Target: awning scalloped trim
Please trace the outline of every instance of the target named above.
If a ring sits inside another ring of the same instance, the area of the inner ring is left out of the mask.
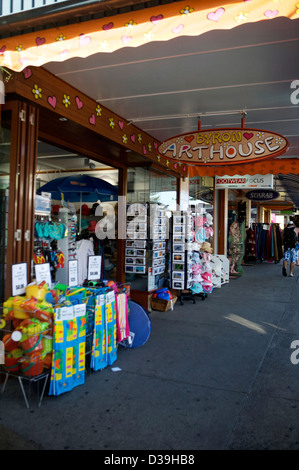
[[[261,0],[224,3],[199,0],[194,1],[173,3],[103,18],[78,23],[21,35],[0,39],[0,66],[7,67],[14,71],[21,71],[27,66],[41,66],[46,63],[54,61],[60,62],[75,57],[87,57],[98,52],[111,52],[126,47],[138,47],[153,41],[165,41],[181,36],[198,36],[209,31],[231,29],[242,24],[255,22],[264,20],[269,21],[278,17],[286,17],[292,19],[299,18],[299,4],[292,0],[277,1]]]
[[[229,176],[251,174],[249,175],[260,174],[264,175],[267,174],[271,174],[275,175],[280,174],[299,174],[299,159],[293,158],[277,158],[254,163],[247,163],[236,165],[202,166],[189,166],[188,171],[189,177],[200,176],[222,176],[227,175]]]

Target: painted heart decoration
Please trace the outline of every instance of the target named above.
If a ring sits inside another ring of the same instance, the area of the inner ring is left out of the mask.
[[[5,45],[1,47],[0,50],[0,55],[4,54],[5,50],[6,50],[6,46]]]
[[[178,34],[184,29],[184,25],[183,24],[179,24],[179,25],[173,28],[172,31],[173,33]]]
[[[113,22],[110,22],[110,23],[103,25],[102,29],[105,31],[107,31],[113,28],[114,25]]]
[[[83,103],[77,95],[75,98],[75,101],[78,109],[79,110],[83,108]]]
[[[163,15],[161,14],[160,14],[156,16],[152,16],[150,19],[150,21],[154,24],[156,24],[163,19]]]
[[[124,122],[119,120],[118,123],[119,126],[121,130],[123,130],[124,124]]]
[[[84,35],[86,34],[80,34],[79,38],[79,42],[80,46],[84,46],[88,45],[91,41],[91,37],[89,36]]]
[[[46,41],[47,40],[43,37],[37,37],[35,41],[37,45],[38,46],[39,46],[43,45]]]
[[[28,61],[28,58],[24,57],[25,58],[20,58],[19,61],[19,63],[23,65],[23,66],[27,66],[26,65]]]
[[[121,42],[122,40],[123,44],[127,44],[131,42],[132,38],[131,36],[123,35],[121,38]]]
[[[95,125],[96,119],[94,114],[92,114],[89,118],[89,122],[91,125]]]
[[[134,144],[136,139],[136,138],[135,134],[132,134],[130,137],[131,140]]]
[[[269,19],[273,18],[273,17],[277,16],[278,12],[278,10],[266,10],[264,13],[265,16]]]
[[[64,50],[59,54],[62,58],[67,56],[69,54],[69,50],[67,49]]]
[[[27,67],[23,69],[22,72],[24,76],[25,79],[29,79],[32,75],[32,70],[28,67]]]
[[[214,12],[209,12],[207,16],[208,20],[217,22],[221,17],[224,14],[225,10],[222,6],[221,8],[219,8]]]
[[[51,96],[50,95],[47,99],[48,104],[54,109],[56,108],[57,103],[57,99],[55,95]]]
[[[249,133],[245,132],[244,135],[244,137],[248,140],[250,140],[253,136],[254,134],[253,133]]]
[[[189,135],[183,138],[186,140],[189,144],[194,138],[194,135]]]

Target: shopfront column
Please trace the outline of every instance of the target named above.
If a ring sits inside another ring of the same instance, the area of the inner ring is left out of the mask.
[[[215,232],[214,249],[214,253],[221,254],[227,256],[227,229],[228,207],[228,189],[214,189],[214,219],[215,223],[214,226]]]

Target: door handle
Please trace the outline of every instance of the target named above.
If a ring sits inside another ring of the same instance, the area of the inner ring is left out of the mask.
[[[22,234],[22,230],[21,229],[17,229],[15,232],[15,240],[17,241],[21,241]]]
[[[30,240],[30,230],[28,230],[30,229],[26,230],[24,235],[25,241],[29,242]]]

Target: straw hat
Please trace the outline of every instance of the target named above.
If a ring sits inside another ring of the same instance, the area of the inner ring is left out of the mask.
[[[208,242],[203,242],[202,246],[201,247],[201,251],[206,251],[204,252],[212,253],[213,251],[213,250],[210,243]]]

